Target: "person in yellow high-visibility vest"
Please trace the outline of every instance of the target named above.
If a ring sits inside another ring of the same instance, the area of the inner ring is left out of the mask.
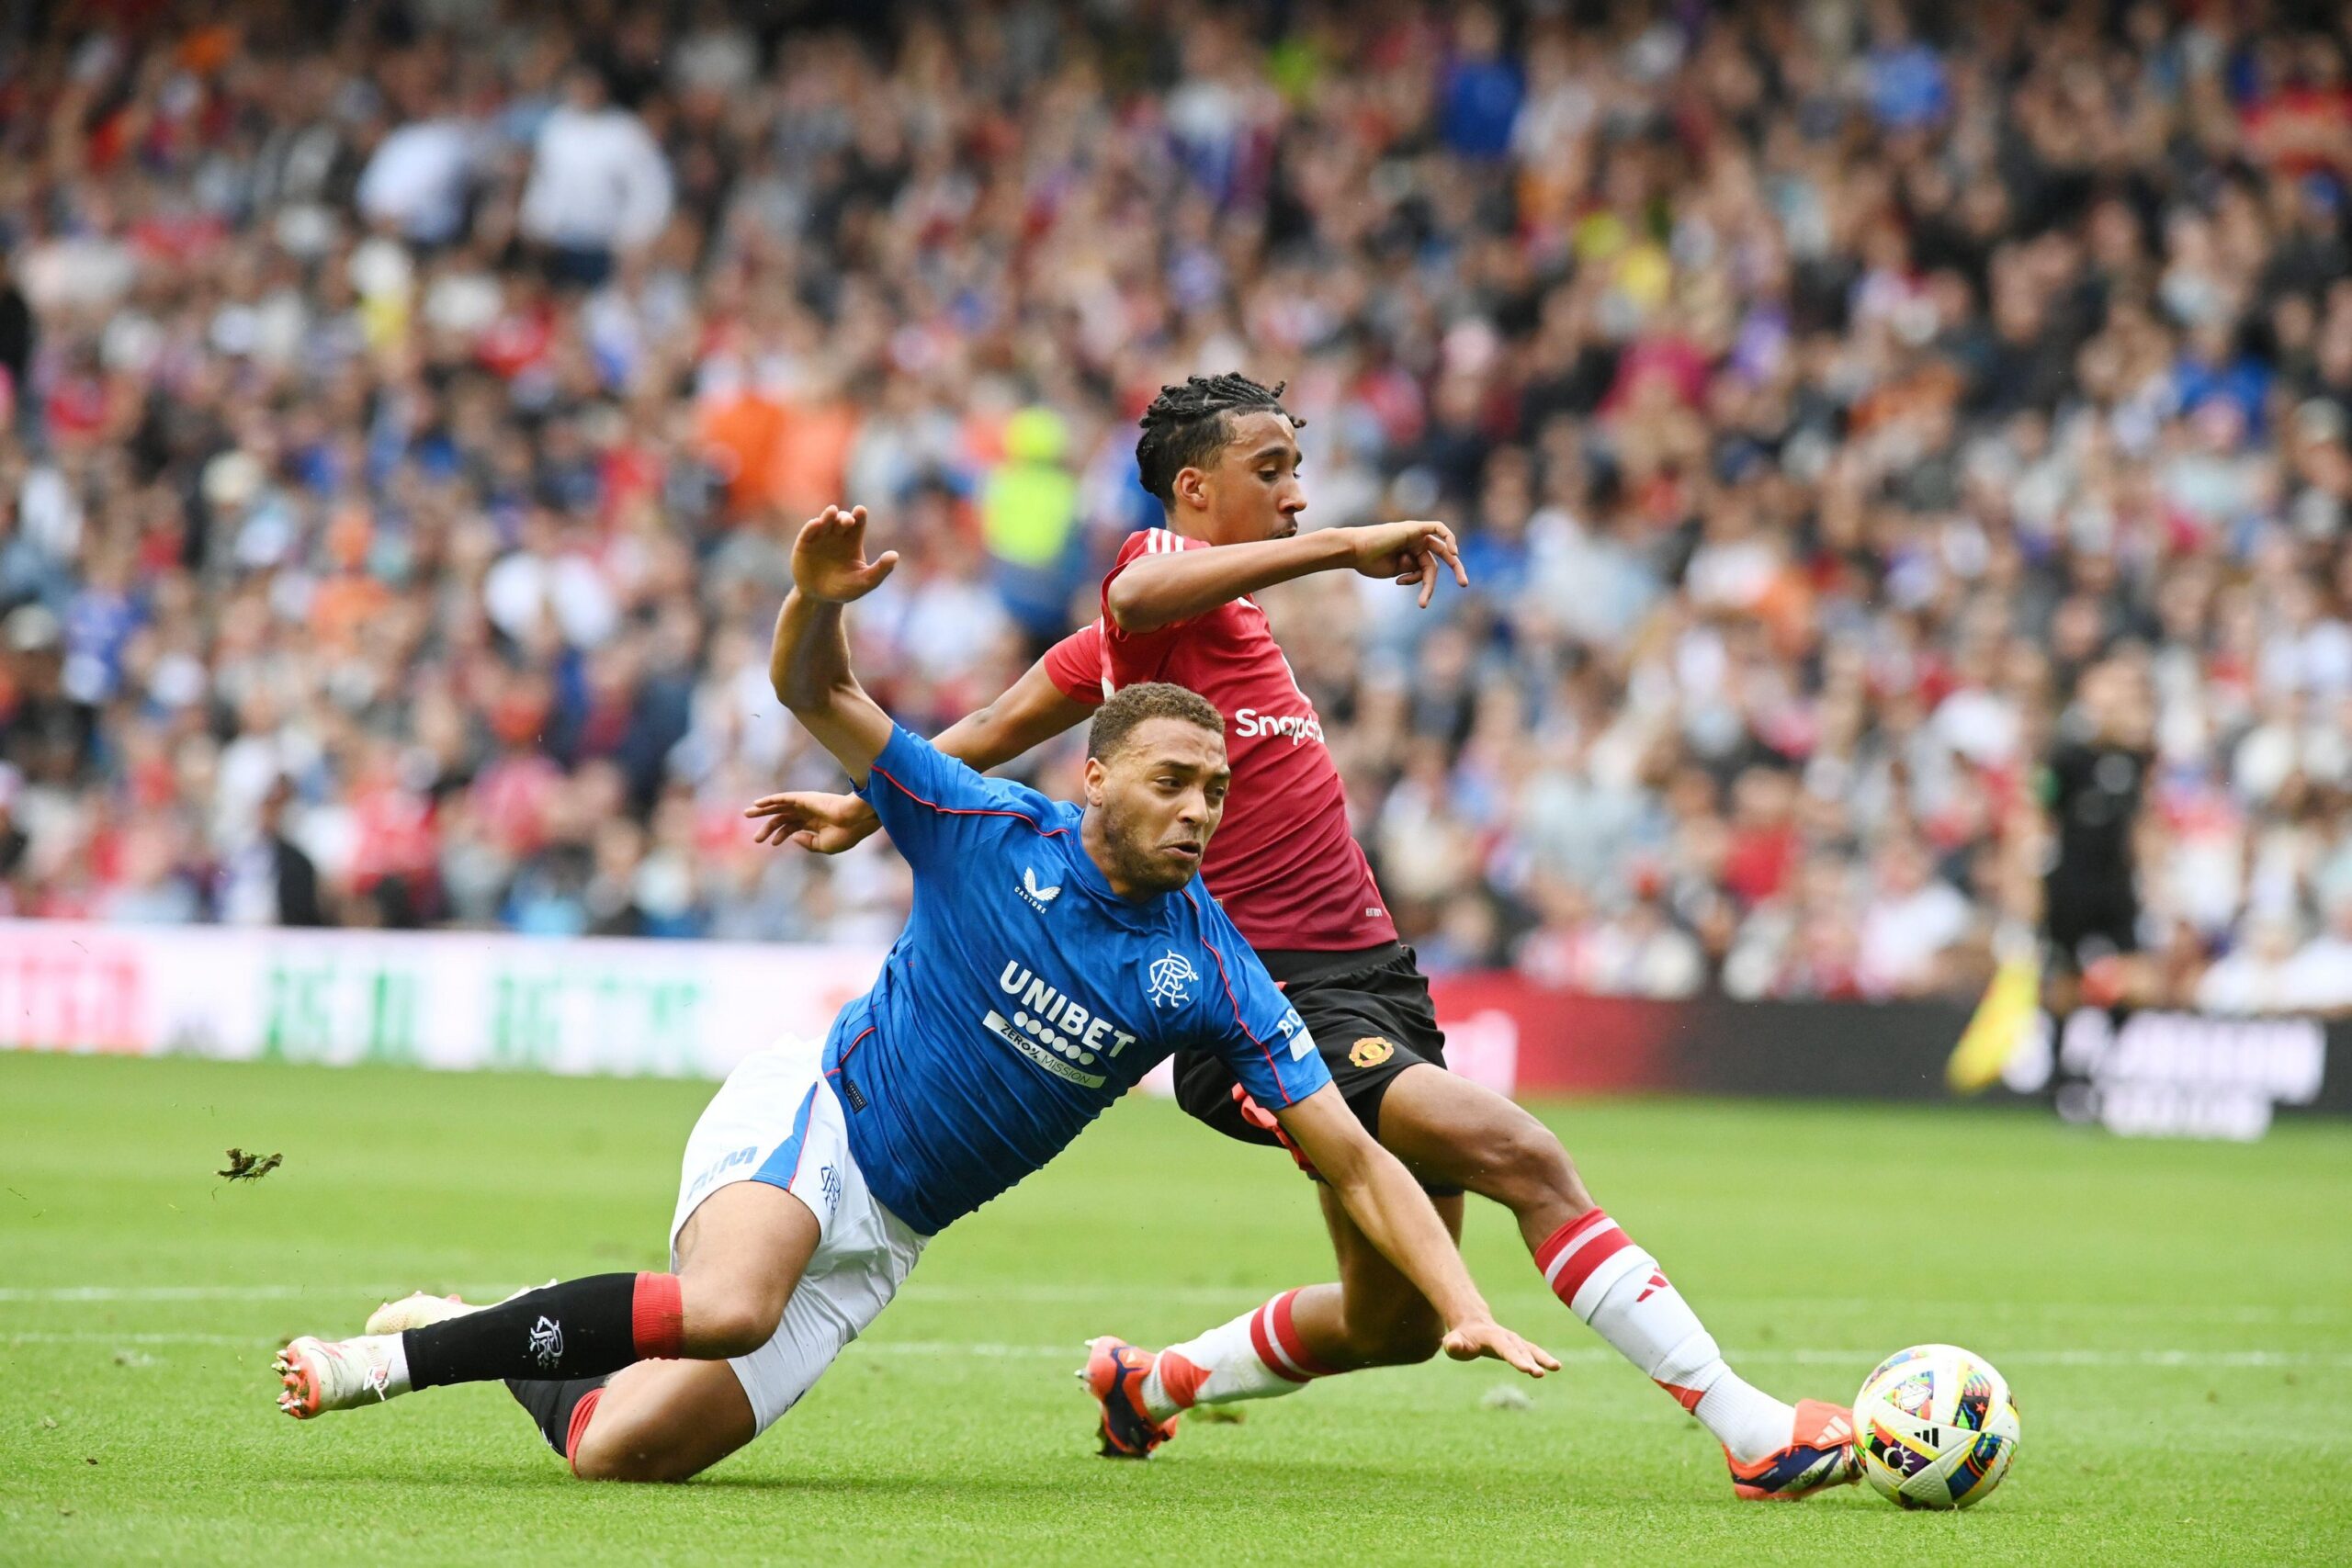
[[[1065,630],[1068,606],[1081,562],[1077,548],[1080,483],[1064,461],[1070,437],[1061,416],[1043,406],[1029,406],[1015,412],[1007,423],[1003,439],[1005,457],[985,478],[980,497],[982,535],[996,585],[1011,614],[1031,638],[1046,643]]]

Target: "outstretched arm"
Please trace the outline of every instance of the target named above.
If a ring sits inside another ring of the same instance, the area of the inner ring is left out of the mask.
[[[933,748],[984,773],[1015,758],[1091,716],[1092,707],[1068,695],[1052,679],[1042,658],[1003,694],[933,738]],[[839,853],[864,840],[879,827],[878,818],[867,802],[854,795],[816,792],[786,792],[764,795],[745,809],[744,816],[760,821],[755,842],[788,842],[823,854]]]
[[[1397,1159],[1373,1139],[1333,1086],[1328,1085],[1274,1114],[1283,1129],[1333,1190],[1356,1224],[1439,1312],[1446,1325],[1442,1348],[1457,1360],[1492,1356],[1535,1378],[1560,1366],[1548,1353],[1496,1323],[1429,1199]]]
[[[1440,561],[1449,564],[1462,587],[1469,586],[1451,529],[1440,522],[1416,521],[1322,530],[1288,538],[1137,556],[1114,576],[1105,589],[1105,609],[1121,632],[1136,635],[1197,616],[1243,595],[1319,570],[1343,569],[1419,586],[1419,604],[1426,608],[1434,592]]]
[[[888,552],[871,564],[864,557],[866,509],[831,507],[802,526],[791,558],[795,584],[780,610],[772,644],[770,675],[777,697],[841,764],[860,787],[894,731],[891,720],[858,683],[852,671],[842,608],[880,584],[897,563],[897,552]]]
[[[966,716],[933,739],[934,748],[984,773],[1014,759],[1092,716],[1093,706],[1069,696],[1053,680],[1041,658],[1012,686],[989,704]]]

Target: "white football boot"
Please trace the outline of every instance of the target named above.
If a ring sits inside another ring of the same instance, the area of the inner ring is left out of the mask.
[[[277,1401],[281,1411],[298,1419],[310,1419],[322,1413],[378,1403],[411,1391],[400,1338],[387,1334],[325,1342],[311,1336],[298,1337],[277,1354],[273,1368],[284,1387]]]
[[[421,1292],[380,1306],[368,1318],[364,1331],[369,1335],[398,1334],[480,1311],[487,1304],[501,1304],[537,1287],[522,1287],[496,1303],[467,1303],[458,1294],[435,1295]],[[544,1283],[550,1285],[559,1282],[552,1278]]]
[[[369,1314],[363,1331],[368,1336],[395,1335],[469,1314],[481,1309],[464,1302],[456,1294],[437,1296],[420,1292],[397,1301],[385,1303]]]

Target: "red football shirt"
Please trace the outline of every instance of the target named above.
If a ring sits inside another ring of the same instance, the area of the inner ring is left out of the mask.
[[[1363,851],[1351,832],[1341,783],[1318,719],[1256,604],[1245,596],[1196,617],[1144,633],[1123,633],[1107,612],[1108,586],[1131,561],[1145,554],[1213,547],[1162,528],[1130,536],[1103,582],[1104,613],[1098,622],[1062,639],[1046,653],[1046,669],[1058,688],[1076,700],[1099,704],[1109,692],[1147,681],[1174,682],[1197,693],[1223,713],[1233,782],[1224,818],[1205,855],[1201,874],[1245,939],[1261,951],[1357,951],[1396,940],[1396,934]]]

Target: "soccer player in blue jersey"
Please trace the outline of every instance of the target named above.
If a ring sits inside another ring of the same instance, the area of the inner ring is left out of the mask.
[[[1184,687],[1139,683],[1103,704],[1091,724],[1083,808],[975,773],[891,722],[852,675],[842,610],[887,577],[896,555],[865,560],[865,510],[830,508],[799,534],[770,671],[778,695],[849,773],[915,872],[914,910],[873,989],[842,1012],[822,1044],[786,1044],[747,1059],[725,1082],[688,1139],[666,1273],[611,1273],[560,1282],[481,1308],[420,1296],[390,1305],[354,1339],[296,1338],[277,1358],[281,1409],[303,1418],[445,1383],[503,1379],[582,1477],[670,1481],[697,1472],[751,1440],[792,1405],[895,1294],[932,1235],[1038,1169],[1159,1061],[1179,1049],[1214,1053],[1315,1164],[1364,1233],[1442,1314],[1447,1351],[1460,1359],[1489,1355],[1535,1377],[1558,1362],[1495,1322],[1422,1189],[1348,1110],[1300,1019],[1195,877],[1229,785],[1220,715]]]

